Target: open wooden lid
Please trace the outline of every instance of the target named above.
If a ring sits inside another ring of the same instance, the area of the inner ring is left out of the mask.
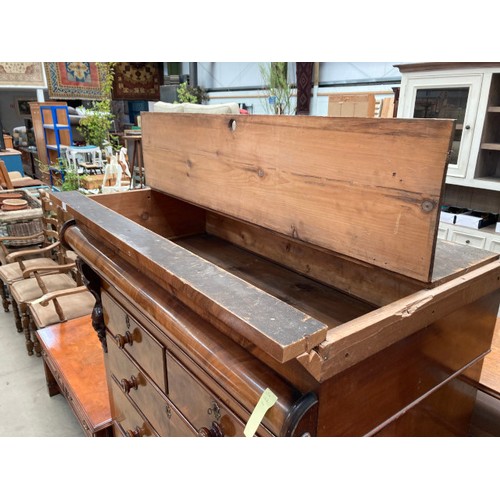
[[[341,118],[297,116],[177,114],[151,112],[142,114],[143,154],[147,183],[154,189],[207,208],[427,283],[431,279],[441,199],[454,126],[454,120],[416,119]]]

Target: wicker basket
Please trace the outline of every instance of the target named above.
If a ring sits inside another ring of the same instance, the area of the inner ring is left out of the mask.
[[[23,237],[34,235],[42,232],[43,228],[41,217],[42,217],[41,202],[24,190],[13,190],[12,192],[21,193],[22,197],[18,199],[25,199],[28,203],[28,208],[15,211],[4,212],[0,209],[0,236]],[[38,236],[31,239],[25,240],[13,240],[4,243],[10,247],[14,247],[38,245],[44,241],[43,236]],[[10,192],[8,191],[1,191],[4,193]]]

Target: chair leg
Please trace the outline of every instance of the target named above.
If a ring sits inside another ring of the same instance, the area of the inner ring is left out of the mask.
[[[30,323],[32,322],[30,318],[26,309],[22,308],[21,313],[21,317],[25,339],[26,348],[29,356],[33,356],[33,350],[34,344],[31,337]]]
[[[20,313],[19,308],[16,301],[12,299],[12,306],[15,319],[15,321],[16,327],[18,332],[21,333],[23,332],[23,328]]]
[[[2,298],[2,302],[4,309],[5,312],[9,312],[9,306],[10,304],[8,290],[7,286],[3,281],[0,290]]]
[[[36,357],[41,357],[42,355],[42,348],[37,335],[36,334],[37,327],[32,319],[30,317],[30,331],[32,334],[32,338],[34,339],[34,343],[33,345]],[[28,315],[29,317],[29,312]]]

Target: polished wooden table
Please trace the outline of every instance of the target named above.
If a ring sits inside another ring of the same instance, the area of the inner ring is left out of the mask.
[[[89,436],[111,436],[111,416],[103,353],[100,343],[95,332],[92,327],[90,315],[40,329],[35,333],[41,345],[49,396],[63,393],[85,432]]]

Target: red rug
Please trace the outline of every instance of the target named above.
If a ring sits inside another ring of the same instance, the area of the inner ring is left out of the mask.
[[[49,99],[73,99],[96,100],[102,99],[101,80],[100,73],[96,63],[92,62],[53,62],[49,63],[45,63]]]

